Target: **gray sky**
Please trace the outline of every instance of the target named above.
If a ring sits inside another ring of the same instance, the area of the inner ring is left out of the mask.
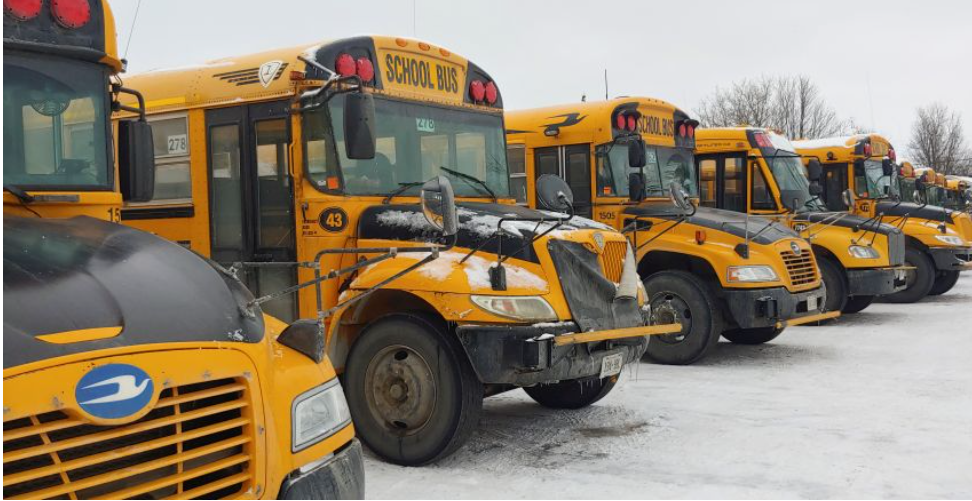
[[[667,100],[693,113],[699,100],[718,87],[746,77],[802,73],[811,76],[840,116],[887,134],[900,151],[905,149],[916,107],[938,101],[963,114],[966,137],[972,136],[972,1],[836,1],[788,2],[763,0],[742,2],[691,1],[665,2],[482,0],[471,2],[452,0],[343,1],[323,0],[143,0],[128,55],[130,72],[196,63],[215,58],[366,33],[416,37],[447,48],[476,62],[498,81],[507,109],[534,107],[604,97],[603,70],[608,69],[610,95],[643,95]],[[138,0],[112,0],[118,26],[120,50],[124,52]]]

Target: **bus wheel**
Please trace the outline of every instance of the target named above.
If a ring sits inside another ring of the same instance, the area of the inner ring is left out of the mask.
[[[402,465],[421,465],[449,455],[465,442],[477,425],[482,408],[484,387],[475,374],[457,340],[450,336],[444,327],[434,320],[423,316],[403,314],[388,316],[367,327],[352,347],[347,360],[345,372],[345,389],[355,428],[362,441],[373,451],[385,460]]]
[[[916,269],[906,271],[906,289],[884,297],[885,301],[891,303],[915,303],[930,293],[935,283],[936,271],[930,258],[919,249],[910,246],[906,248],[905,265]]]
[[[618,377],[613,376],[602,379],[594,378],[590,379],[563,381],[552,384],[543,384],[523,389],[533,400],[543,406],[556,409],[579,409],[590,405],[598,401],[608,394],[617,383]]]
[[[650,296],[653,324],[682,323],[682,329],[679,333],[652,336],[645,355],[652,361],[665,364],[687,365],[700,360],[718,343],[722,328],[721,308],[707,284],[693,274],[677,270],[654,273],[645,280],[644,284]]]
[[[730,330],[722,333],[722,336],[733,343],[739,344],[754,345],[766,343],[776,338],[783,332],[784,328],[770,327],[763,327],[761,328],[739,329]]]
[[[841,312],[845,314],[852,314],[857,313],[865,309],[872,304],[876,297],[874,296],[863,295],[865,296],[854,296],[850,297]]]
[[[956,284],[959,278],[960,271],[944,271],[939,274],[934,283],[928,295],[933,296],[944,294],[953,288]]]
[[[849,298],[847,294],[848,288],[846,277],[839,265],[835,263],[832,259],[824,257],[818,260],[818,265],[821,273],[821,277],[826,287],[826,297],[822,311],[843,311],[847,304]]]

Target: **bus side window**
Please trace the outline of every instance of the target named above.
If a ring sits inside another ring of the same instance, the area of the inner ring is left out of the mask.
[[[510,144],[507,148],[507,160],[509,168],[510,186],[511,192],[518,204],[527,205],[527,183],[525,165],[525,145],[519,144]]]
[[[188,123],[188,119],[185,115],[180,117],[152,119],[150,122],[152,130],[156,171],[155,180],[155,187],[151,203],[188,203],[192,201]]]
[[[743,159],[736,157],[726,157],[724,161],[724,201],[723,208],[737,212],[747,212],[745,176]]]
[[[762,170],[758,164],[754,162],[751,163],[753,175],[752,176],[752,208],[758,210],[770,210],[775,209],[775,204],[773,198]]]
[[[717,207],[717,195],[716,184],[717,178],[716,174],[717,168],[717,164],[716,159],[704,159],[699,162],[700,194],[700,202],[702,206],[709,207]]]

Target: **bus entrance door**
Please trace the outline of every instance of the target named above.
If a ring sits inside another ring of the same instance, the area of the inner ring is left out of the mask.
[[[208,170],[210,183],[211,238],[212,259],[228,266],[234,262],[291,262],[296,261],[293,180],[290,175],[288,102],[272,102],[247,106],[210,110],[206,112],[207,139],[209,146]],[[296,270],[289,268],[244,268],[246,285],[258,296],[296,284]],[[263,307],[266,312],[288,323],[297,318],[296,295],[289,294],[265,303]]]
[[[574,194],[574,207],[577,215],[588,218],[592,217],[592,184],[590,146],[585,144],[538,148],[535,151],[536,175],[551,174],[557,175],[566,180]]]

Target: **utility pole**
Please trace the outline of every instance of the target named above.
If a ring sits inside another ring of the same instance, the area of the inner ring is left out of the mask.
[[[608,76],[607,69],[604,69],[604,76],[605,96],[605,100],[609,100],[608,83]]]

